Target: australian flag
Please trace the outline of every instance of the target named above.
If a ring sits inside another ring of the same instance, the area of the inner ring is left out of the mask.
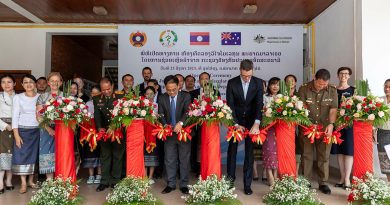
[[[222,32],[221,35],[221,44],[224,45],[241,45],[241,32]]]
[[[209,32],[190,32],[190,45],[209,45],[210,43],[210,37]]]

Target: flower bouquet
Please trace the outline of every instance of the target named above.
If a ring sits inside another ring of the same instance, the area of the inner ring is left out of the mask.
[[[77,205],[82,204],[81,198],[77,196],[79,191],[78,185],[69,178],[65,179],[60,177],[54,179],[50,179],[44,182],[41,187],[33,196],[28,204],[29,205],[49,205],[47,204],[54,205]]]
[[[390,110],[388,106],[384,104],[384,100],[374,96],[369,93],[369,89],[368,82],[365,80],[357,82],[355,95],[348,98],[343,98],[338,113],[337,124],[339,127],[348,126],[352,126],[354,135],[354,150],[359,153],[354,155],[353,175],[359,178],[364,176],[367,171],[373,173],[373,147],[372,143],[373,135],[372,131],[374,126],[378,126],[385,123],[386,121],[390,120]]]
[[[304,107],[304,103],[296,96],[291,97],[288,95],[290,88],[286,86],[284,81],[279,81],[281,94],[278,94],[269,102],[265,106],[262,124],[265,128],[259,133],[266,136],[266,130],[275,125],[275,129],[278,161],[278,173],[282,175],[296,176],[295,149],[295,125],[299,124],[302,125],[310,125],[311,123],[308,117],[309,111]]]
[[[221,99],[218,95],[218,86],[215,90],[212,82],[211,82],[203,87],[203,94],[193,101],[193,102],[189,107],[186,124],[201,124],[201,179],[206,180],[208,176],[214,174],[221,178],[221,163],[220,140],[220,129],[219,124],[222,123],[227,126],[233,125],[232,111],[226,103],[226,101]]]
[[[105,205],[130,205],[134,204],[143,205],[153,205],[162,204],[156,201],[158,200],[150,194],[150,184],[148,179],[141,178],[135,177],[127,177],[129,178],[124,178],[121,182],[116,185],[112,193],[109,193],[106,198],[107,202],[106,201]]]
[[[144,97],[139,95],[139,88],[137,87],[134,94],[131,92],[127,95],[115,101],[113,110],[111,111],[112,115],[112,119],[108,133],[118,133],[121,134],[121,128],[126,127],[126,151],[127,167],[126,172],[127,176],[142,177],[144,176],[144,145],[145,139],[149,140],[152,138],[144,136],[149,132],[145,132],[145,127],[147,127],[145,121],[153,123],[156,118],[156,114],[154,111],[154,107],[153,102]],[[147,146],[154,142],[147,141]],[[119,136],[115,134],[113,136]]]
[[[87,109],[88,108],[80,98],[70,96],[70,81],[64,85],[64,89],[63,96],[57,96],[48,101],[39,112],[41,115],[41,126],[47,126],[51,122],[55,122],[55,171],[55,176],[61,176],[65,178],[71,177],[73,181],[76,181],[75,161],[74,152],[74,128],[80,123],[88,120],[91,116]]]
[[[386,204],[390,204],[390,184],[380,179],[375,178],[371,173],[368,172],[361,178],[354,177],[354,182],[352,185],[352,189],[348,197],[348,201],[350,205],[359,205]]]
[[[308,205],[324,205],[319,200],[315,198],[316,194],[315,190],[309,188],[310,182],[306,179],[302,177],[297,178],[290,176],[284,176],[280,179],[276,179],[274,185],[271,186],[271,192],[263,197],[263,203],[270,205],[303,205],[301,204]]]
[[[239,205],[242,203],[237,200],[236,201],[237,195],[233,194],[234,188],[229,188],[231,182],[223,177],[220,180],[219,177],[215,175],[211,175],[207,177],[207,180],[203,180],[200,178],[198,182],[194,185],[189,185],[189,195],[181,197],[189,204],[194,205]]]

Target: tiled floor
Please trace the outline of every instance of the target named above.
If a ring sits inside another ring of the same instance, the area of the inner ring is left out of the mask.
[[[242,175],[242,169],[241,166],[237,172],[238,173],[236,184],[237,188],[236,192],[238,195],[238,199],[245,205],[257,205],[262,204],[262,198],[269,190],[270,187],[259,181],[254,181],[252,187],[254,194],[250,196],[245,195],[243,192]],[[91,205],[102,204],[105,202],[105,198],[111,189],[107,189],[103,192],[96,193],[96,185],[86,185],[84,179],[80,186],[80,194],[84,199],[85,205]],[[152,185],[152,192],[166,204],[173,205],[178,205],[185,204],[183,199],[181,199],[181,193],[178,189],[168,194],[162,194],[160,193],[165,186],[165,180],[160,179],[156,180],[156,184]],[[334,188],[333,185],[336,181],[336,178],[331,178],[330,182],[332,191],[332,195],[325,195],[318,192],[318,196],[323,203],[327,205],[346,205],[348,192],[340,188]],[[16,188],[14,191],[8,191],[1,195],[0,196],[0,205],[20,205],[27,204],[32,195],[32,191],[30,188],[26,194],[19,194],[18,191],[17,181],[15,182]],[[314,182],[312,184],[313,188],[318,188],[318,184]],[[192,177],[191,181],[192,185],[196,181],[195,177]]]

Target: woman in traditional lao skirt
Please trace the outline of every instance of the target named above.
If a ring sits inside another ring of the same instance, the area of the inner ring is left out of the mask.
[[[268,128],[267,137],[263,145],[263,154],[264,168],[267,174],[267,177],[269,185],[272,186],[277,176],[277,170],[278,166],[277,153],[276,136],[274,127]],[[279,83],[280,79],[276,77],[273,77],[269,80],[267,88],[267,92],[264,96],[264,105],[266,105],[271,102],[272,98],[279,93]]]
[[[3,75],[0,79],[3,92],[0,92],[0,194],[4,194],[4,190],[12,190],[15,188],[12,184],[12,174],[11,170],[12,160],[12,155],[14,136],[13,137],[12,127],[11,123],[13,98],[15,94],[14,89],[15,83],[15,79],[10,75]],[[6,184],[4,189],[4,177],[6,174]]]
[[[390,181],[390,161],[389,157],[386,153],[384,146],[389,145],[390,145],[390,122],[389,120],[386,124],[378,128],[377,135],[378,146],[377,144],[378,151],[381,170],[382,173],[387,175],[388,181]],[[384,84],[384,88],[385,96],[381,98],[385,99],[384,100],[384,104],[386,104],[390,107],[390,79],[387,79]]]
[[[22,85],[26,92],[16,95],[13,99],[12,124],[15,140],[12,158],[12,170],[13,174],[21,176],[21,187],[19,191],[22,194],[27,192],[27,176],[29,176],[28,182],[28,186],[34,188],[38,188],[38,187],[33,180],[35,165],[37,161],[39,142],[39,133],[38,122],[36,118],[36,107],[35,107],[39,94],[36,93],[36,80],[34,76],[27,74],[22,78]]]
[[[100,150],[100,146],[97,146],[95,150],[91,151],[89,146],[90,145],[86,144],[82,146],[82,167],[88,169],[89,177],[87,181],[87,184],[100,184],[101,178],[101,171]],[[88,107],[88,112],[92,114],[93,117],[94,115],[94,108],[93,101],[91,98],[86,104]],[[99,95],[100,95],[100,89],[98,86],[94,86],[91,91],[91,96],[93,97]],[[87,130],[88,129],[92,128],[92,129],[96,130],[96,126],[94,120],[95,119],[90,119],[90,124],[86,123],[85,122]],[[81,130],[80,136],[87,135],[89,134],[85,131],[85,130]],[[95,168],[96,170],[96,177],[95,174]]]
[[[154,173],[155,167],[157,167],[159,166],[159,162],[157,150],[156,148],[151,152],[150,153],[146,151],[146,145],[145,148],[144,156],[145,166],[145,172],[147,173],[144,175],[149,177],[151,185],[152,184],[156,183],[155,182],[152,178]],[[149,86],[145,88],[145,97],[152,102],[154,102],[154,98],[156,94],[156,90],[151,86]],[[158,111],[157,103],[153,103],[154,107],[154,112],[157,113]],[[152,127],[145,124],[148,128],[152,129]],[[148,167],[149,169],[149,174],[148,171]],[[144,133],[146,134],[148,131]],[[150,130],[149,130],[150,132],[152,131]]]
[[[297,172],[296,171],[296,176],[300,175],[299,174],[299,169],[301,162],[301,158],[303,151],[302,149],[303,145],[303,139],[299,138],[299,131],[298,126],[296,126],[295,145],[296,164]],[[284,80],[287,86],[288,85],[290,89],[289,95],[290,97],[297,96],[297,92],[296,87],[297,79],[295,75],[290,74],[285,76]]]
[[[39,156],[39,174],[46,174],[47,179],[53,178],[53,174],[55,170],[55,156],[54,149],[55,151],[54,138],[55,130],[54,125],[54,121],[51,125],[46,125],[45,128],[40,130]],[[37,110],[37,119],[42,119],[38,112],[42,109],[46,102],[58,96],[62,96],[62,92],[59,89],[62,84],[62,75],[58,72],[50,72],[47,78],[49,86],[50,87],[49,91],[42,94],[38,98],[36,106]]]

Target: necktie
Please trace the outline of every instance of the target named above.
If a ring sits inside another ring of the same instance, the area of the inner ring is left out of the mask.
[[[176,125],[176,114],[175,116],[176,111],[175,113],[176,110],[175,97],[171,97],[170,107],[171,111],[170,116],[171,114],[171,125],[174,126]]]

